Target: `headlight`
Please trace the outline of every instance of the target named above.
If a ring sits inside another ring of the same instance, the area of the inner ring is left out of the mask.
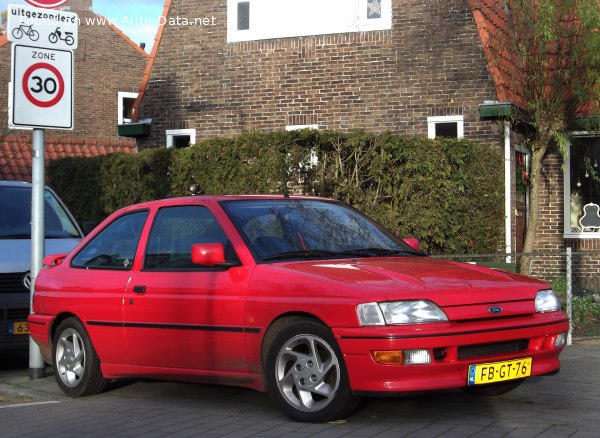
[[[444,312],[432,302],[423,300],[417,300],[413,301],[404,301],[375,303],[367,303],[358,305],[357,310],[358,318],[361,326],[379,326],[389,324],[409,324],[439,322],[448,320]]]
[[[555,294],[552,290],[543,290],[538,292],[536,298],[535,302],[536,312],[548,312],[561,310],[561,305],[559,300]]]

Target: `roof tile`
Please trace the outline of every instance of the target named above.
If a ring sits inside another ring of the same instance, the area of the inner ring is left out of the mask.
[[[4,180],[31,181],[31,153],[32,149],[30,137],[17,137],[9,136],[0,139],[0,180]],[[46,162],[60,158],[69,157],[91,157],[106,154],[106,149],[100,142],[76,139],[47,139],[45,147],[45,156]],[[136,153],[136,146],[133,141],[113,141],[111,147],[113,152]]]

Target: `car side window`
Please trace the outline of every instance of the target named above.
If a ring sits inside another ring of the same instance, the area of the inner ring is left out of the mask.
[[[133,265],[136,251],[145,221],[149,212],[144,210],[123,215],[107,226],[98,234],[73,258],[71,266],[77,268],[84,268],[129,270]]]
[[[225,245],[227,260],[238,260],[227,238],[218,222],[208,208],[200,206],[176,206],[161,208],[157,214],[150,233],[146,250],[143,269],[147,270],[162,271],[198,269],[206,269],[192,263],[191,254],[192,245],[202,243],[221,243]]]

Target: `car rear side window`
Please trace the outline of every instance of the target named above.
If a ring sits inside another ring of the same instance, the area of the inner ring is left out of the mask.
[[[149,212],[145,210],[126,214],[118,218],[107,226],[98,234],[73,258],[71,266],[76,268],[97,269],[109,269],[128,270],[132,268],[136,251],[144,224]]]
[[[157,214],[148,239],[143,270],[164,271],[198,269],[206,269],[192,263],[191,253],[192,245],[203,243],[223,243],[227,252],[229,252],[228,259],[237,259],[232,252],[230,243],[218,222],[208,208],[200,206],[176,206],[161,208]]]

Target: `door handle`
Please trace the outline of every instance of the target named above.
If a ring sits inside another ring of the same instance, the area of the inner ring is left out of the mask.
[[[135,293],[144,294],[146,291],[146,286],[134,286],[133,288],[133,292]]]

